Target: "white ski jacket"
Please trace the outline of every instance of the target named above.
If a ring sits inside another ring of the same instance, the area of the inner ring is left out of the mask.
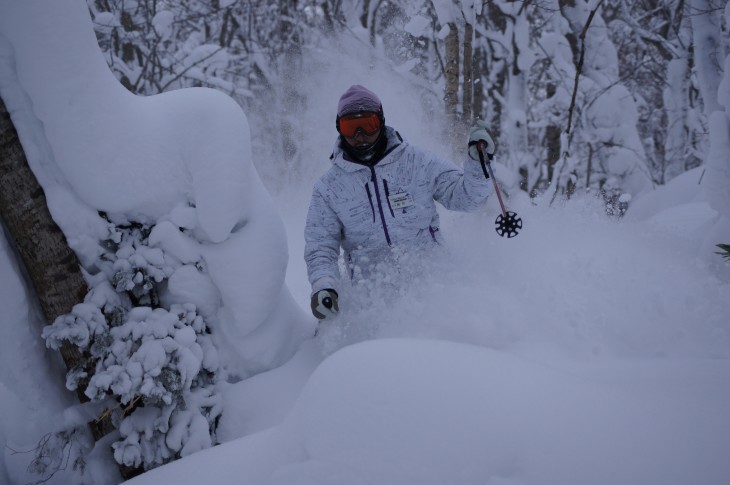
[[[470,211],[482,206],[493,190],[491,182],[486,180],[478,162],[466,159],[463,171],[452,163],[441,159],[404,141],[394,129],[386,126],[387,146],[384,157],[373,167],[349,161],[338,142],[331,157],[333,165],[314,185],[305,228],[305,257],[312,293],[327,288],[337,289],[340,276],[338,261],[341,247],[344,252],[344,260],[351,278],[356,274],[366,277],[374,265],[386,259],[393,248],[407,249],[428,247],[439,243],[439,218],[435,204],[436,200],[449,210]]]

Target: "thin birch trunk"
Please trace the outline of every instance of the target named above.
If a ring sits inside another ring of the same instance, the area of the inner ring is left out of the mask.
[[[458,29],[455,23],[448,24],[450,30],[445,40],[445,92],[444,96],[445,108],[449,125],[450,143],[452,147],[452,151],[456,154],[456,142],[455,137],[458,132],[458,115],[457,111],[458,103],[459,71],[459,50]]]
[[[466,23],[464,33],[464,46],[463,79],[462,112],[462,121],[465,127],[467,127],[472,124],[473,102],[473,52],[472,48],[473,36],[473,27],[470,23]]]

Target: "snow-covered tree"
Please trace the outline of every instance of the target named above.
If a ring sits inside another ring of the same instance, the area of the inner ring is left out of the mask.
[[[110,410],[122,438],[113,444],[115,460],[127,467],[148,469],[215,444],[215,431],[222,409],[219,385],[225,379],[217,351],[210,336],[211,330],[193,303],[165,304],[165,291],[170,277],[186,265],[159,248],[150,246],[150,236],[154,242],[154,229],[143,224],[117,225],[110,222],[106,249],[94,264],[100,271],[84,302],[76,305],[70,313],[59,317],[42,333],[50,348],[58,349],[66,343],[76,346],[85,358],[77,367],[70,370],[67,379],[67,387],[72,390],[81,389],[90,400],[112,403]],[[191,272],[203,272],[203,261],[187,266]]]
[[[51,348],[75,347],[82,355],[82,363],[70,371],[66,384],[111,410],[105,413],[92,405],[88,419],[111,417],[120,427],[114,458],[128,466],[152,467],[216,443],[215,430],[221,412],[220,379],[241,379],[283,363],[311,331],[284,283],[287,255],[284,228],[252,164],[248,119],[234,100],[219,91],[205,88],[178,90],[154,96],[133,95],[112,76],[94,36],[85,3],[71,0],[61,2],[2,2],[2,59],[6,64],[0,84],[3,100],[12,99],[12,113],[30,165],[45,192],[55,221],[76,253],[90,291],[83,302],[56,319],[43,335]],[[38,63],[34,48],[61,62]],[[173,74],[180,80],[200,66],[193,63],[188,71]],[[132,9],[141,4],[126,2],[124,7]]]
[[[693,71],[694,67],[694,55],[691,24],[691,8],[687,2],[674,0],[632,2],[625,0],[611,0],[606,3],[605,15],[611,38],[619,53],[621,78],[636,100],[639,116],[638,127],[654,182],[661,185],[683,172],[701,164],[706,140],[706,123],[702,121],[701,100]]]
[[[263,164],[258,168],[274,183],[276,177],[298,178],[303,172],[299,142],[306,133],[296,115],[309,101],[297,88],[304,57],[321,42],[360,46],[355,55],[386,60],[411,83],[419,86],[435,114],[447,113],[444,142],[460,149],[465,129],[473,116],[486,119],[500,142],[500,160],[522,176],[524,189],[534,195],[550,188],[559,192],[587,189],[613,196],[638,194],[655,183],[661,184],[700,163],[706,146],[707,123],[702,112],[697,80],[717,84],[717,77],[692,76],[696,55],[693,45],[700,39],[689,24],[703,22],[702,10],[717,11],[718,5],[669,0],[654,2],[563,0],[477,2],[453,0],[394,2],[375,1],[349,3],[321,0],[301,3],[250,1],[155,3],[89,0],[100,41],[112,68],[130,89],[149,94],[181,86],[206,85],[229,92],[258,119],[253,126],[256,148],[280,165],[276,168]],[[580,49],[586,50],[572,110],[571,103]],[[567,129],[569,114],[571,127],[561,156],[560,133]],[[719,31],[717,18],[699,30]],[[583,40],[579,37],[593,10],[595,14]]]
[[[230,83],[231,55],[227,49],[231,43],[232,9],[202,2],[189,1],[178,4],[174,2],[133,2],[118,0],[98,0],[89,2],[100,45],[105,49],[109,64],[124,86],[134,93],[150,95],[177,88],[195,85],[212,86],[232,94],[242,87],[240,83]]]
[[[708,114],[709,134],[709,149],[706,162],[708,178],[705,188],[710,204],[718,213],[718,217],[706,237],[705,247],[708,252],[717,244],[727,244],[730,239],[730,4],[726,4],[722,9],[718,2],[693,0],[691,5],[698,10],[696,16],[692,18],[697,58],[697,66],[705,112]],[[728,246],[720,248],[726,251]],[[726,267],[726,275],[730,277]]]

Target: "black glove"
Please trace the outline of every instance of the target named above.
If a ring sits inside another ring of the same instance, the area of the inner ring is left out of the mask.
[[[471,159],[478,161],[480,161],[479,154],[477,150],[477,145],[480,141],[486,143],[486,148],[484,151],[489,159],[491,159],[495,152],[495,144],[487,129],[486,122],[479,120],[471,127],[468,148],[468,152]]]
[[[314,316],[319,319],[323,319],[336,316],[339,310],[338,301],[338,293],[333,289],[324,289],[314,293],[311,297],[311,309]]]

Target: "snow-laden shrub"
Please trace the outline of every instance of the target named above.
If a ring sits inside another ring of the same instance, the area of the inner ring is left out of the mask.
[[[134,224],[124,227],[120,227],[110,224],[110,234],[107,242],[109,247],[116,250],[113,255],[106,258],[111,264],[111,268],[107,268],[107,274],[111,273],[111,283],[118,292],[126,292],[135,306],[147,305],[158,306],[156,286],[171,275],[175,266],[180,266],[167,258],[161,249],[149,247],[147,243],[151,228],[140,224]]]
[[[71,426],[64,430],[48,433],[43,436],[34,450],[18,451],[8,447],[8,451],[13,454],[20,453],[32,453],[33,457],[28,464],[27,473],[40,477],[39,481],[31,482],[36,485],[48,482],[57,483],[58,475],[63,475],[63,482],[72,485],[81,485],[88,483],[85,477],[87,464],[85,455],[92,447],[84,426]]]
[[[717,247],[721,249],[716,253],[720,255],[727,261],[730,262],[730,244],[717,244]]]
[[[67,375],[67,387],[72,390],[81,389],[93,401],[103,401],[112,396],[124,411],[116,423],[122,438],[112,445],[116,461],[128,467],[151,468],[215,444],[215,431],[222,408],[222,399],[217,387],[223,380],[217,352],[212,342],[209,327],[193,303],[171,304],[168,308],[160,307],[159,293],[169,277],[182,263],[158,248],[150,247],[148,241],[151,227],[139,224],[120,226],[110,223],[109,238],[103,243],[106,249],[96,262],[99,271],[84,302],[75,306],[70,313],[59,317],[42,332],[48,346],[58,350],[65,341],[75,346],[83,353],[84,360],[79,367],[70,370]],[[199,272],[203,265],[195,265]]]

